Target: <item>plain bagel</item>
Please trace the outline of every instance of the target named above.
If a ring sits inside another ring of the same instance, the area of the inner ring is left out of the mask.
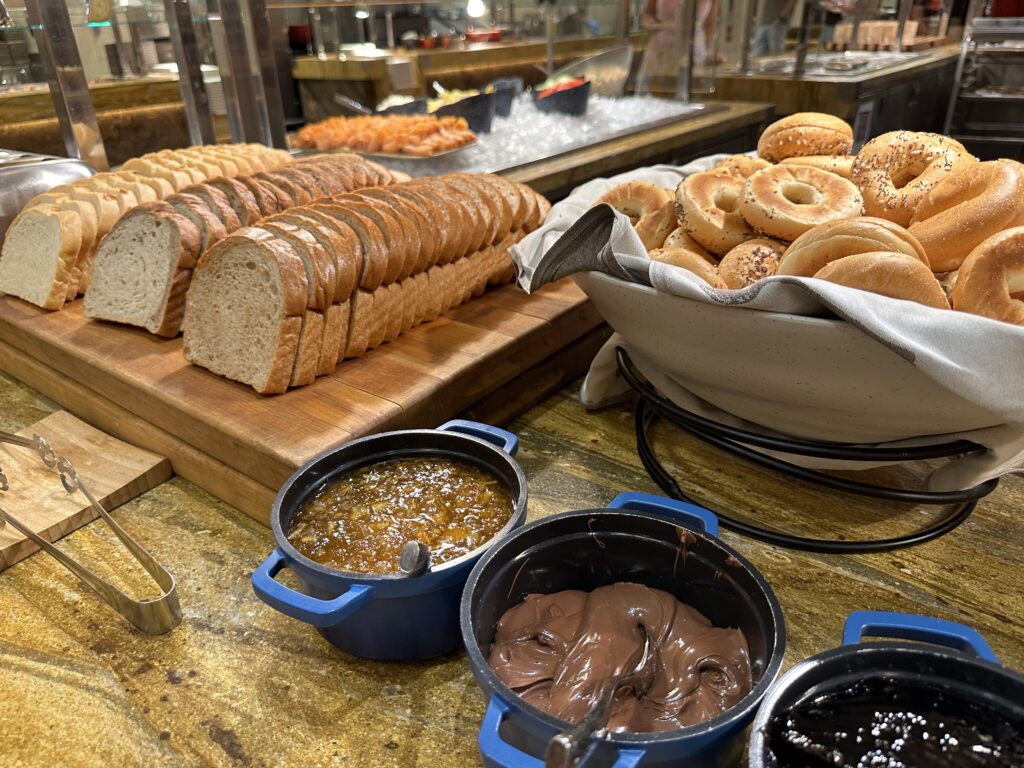
[[[785,249],[784,245],[775,241],[762,238],[756,238],[739,245],[729,251],[722,259],[718,266],[718,272],[726,286],[731,289],[742,289],[762,279],[776,274],[782,254]]]
[[[955,309],[1015,324],[1024,325],[1024,227],[1017,227],[999,233],[985,240],[972,251],[960,267],[952,293],[952,302]]]
[[[892,252],[901,253],[929,265],[924,248],[909,231],[887,220],[873,217],[861,217],[853,219],[829,222],[809,230],[791,243],[779,265],[778,274],[811,277],[832,261],[856,254],[876,252]]]
[[[939,309],[950,309],[949,304],[939,282],[925,264],[902,253],[877,252],[856,254],[832,262],[817,273],[815,278],[888,297],[912,301]]]
[[[974,248],[989,237],[1003,230],[1024,224],[1024,165],[1013,160],[997,160],[966,166],[944,179],[926,194],[915,214],[909,229],[923,245],[934,272],[944,272],[957,269]]]
[[[813,167],[830,172],[848,179],[851,177],[854,155],[840,155],[834,156],[818,155],[816,156],[792,157],[782,160],[780,164],[789,165],[803,165]]]
[[[854,160],[851,178],[864,196],[865,214],[887,219],[907,227],[927,192],[947,176],[967,165],[976,164],[975,160],[958,141],[936,134],[904,131],[884,133],[865,144]]]
[[[744,220],[756,231],[770,238],[790,242],[815,226],[839,219],[850,219],[861,215],[863,204],[860,193],[852,183],[834,174],[805,166],[776,165],[753,174],[744,184],[739,210]]]
[[[685,249],[656,249],[649,254],[652,260],[672,265],[684,269],[693,273],[715,288],[723,289],[727,287],[722,280],[716,267],[699,254]]]
[[[687,234],[710,253],[720,256],[754,235],[737,210],[744,185],[743,179],[718,171],[707,171],[693,174],[683,179],[677,187],[675,196],[677,218]]]
[[[761,135],[757,146],[758,154],[766,160],[777,163],[787,158],[799,156],[848,155],[853,145],[853,135],[851,126],[839,118],[824,113],[804,112],[785,117],[768,126]]]
[[[663,250],[681,249],[688,250],[699,255],[710,263],[714,264],[717,261],[701,247],[693,238],[688,235],[683,227],[678,227],[667,236],[662,248]]]
[[[645,247],[648,251],[662,246],[667,236],[677,225],[672,198],[669,192],[654,184],[641,181],[632,181],[614,187],[596,201],[595,205],[605,203],[630,218],[636,232]]]
[[[713,166],[711,170],[724,172],[740,178],[746,178],[758,170],[769,167],[771,163],[763,159],[743,154],[736,154],[727,157],[719,161]]]

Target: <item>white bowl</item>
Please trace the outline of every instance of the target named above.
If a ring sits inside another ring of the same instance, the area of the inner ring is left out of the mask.
[[[678,297],[592,271],[574,277],[612,328],[622,335],[629,345],[692,393],[728,413],[788,435],[811,439],[857,443],[876,443],[972,430],[1002,424],[1002,420],[936,383],[907,360],[845,321],[755,310],[739,306],[721,306]]]

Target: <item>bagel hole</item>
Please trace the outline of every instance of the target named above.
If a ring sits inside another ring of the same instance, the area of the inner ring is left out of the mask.
[[[809,184],[794,181],[783,184],[781,191],[782,195],[788,202],[799,205],[818,205],[821,201],[821,195],[819,191]]]
[[[896,170],[895,173],[890,174],[890,179],[894,188],[901,189],[913,182],[922,174],[927,167],[927,163],[919,158],[915,158],[902,167]]]
[[[1006,285],[1011,298],[1020,301],[1024,301],[1024,270],[1008,270],[1005,275]]]
[[[737,207],[739,196],[738,192],[733,189],[719,189],[714,193],[713,202],[715,207],[726,212],[734,212]]]

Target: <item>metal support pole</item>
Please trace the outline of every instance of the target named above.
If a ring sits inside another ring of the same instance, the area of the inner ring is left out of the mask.
[[[682,0],[678,6],[675,23],[676,29],[675,50],[677,57],[676,99],[684,103],[690,103],[690,89],[693,64],[693,40],[696,22],[696,0]]]
[[[741,51],[740,71],[746,73],[750,71],[751,44],[756,16],[756,0],[741,0],[739,11],[742,26],[741,30],[740,53]]]
[[[266,116],[264,123],[264,136],[263,143],[281,149],[288,149],[282,95],[278,79],[274,37],[272,33],[268,8],[265,0],[249,0],[250,21],[254,40],[256,56],[259,67],[259,83]]]
[[[794,67],[794,77],[799,78],[805,72],[806,66],[806,60],[808,49],[808,40],[811,9],[813,4],[805,0],[802,10],[800,26],[798,33],[798,37]]]
[[[397,47],[396,42],[394,26],[394,11],[389,7],[385,12],[386,45],[389,50],[393,50]]]
[[[310,21],[310,26],[312,33],[313,46],[315,54],[318,58],[323,59],[326,57],[326,47],[323,34],[322,22],[320,13],[317,8],[309,8],[307,13]]]
[[[50,92],[68,156],[81,159],[101,171],[109,170],[109,164],[96,119],[94,108],[70,21],[66,3],[61,0],[25,0],[29,20],[47,76]]]
[[[905,30],[906,24],[909,18],[913,4],[913,0],[900,0],[898,8],[898,20],[896,33],[896,37],[894,41],[894,51],[899,52],[903,52],[904,48],[904,43],[903,38]]]
[[[184,105],[191,143],[196,145],[216,143],[215,131],[201,69],[201,63],[189,0],[164,0],[167,21],[178,67],[180,89]]]
[[[619,0],[616,14],[614,36],[617,44],[626,44],[629,40],[630,14],[631,0]]]
[[[556,17],[557,7],[553,2],[545,6],[546,22],[546,52],[547,72],[549,76],[554,71],[554,45],[556,33]]]

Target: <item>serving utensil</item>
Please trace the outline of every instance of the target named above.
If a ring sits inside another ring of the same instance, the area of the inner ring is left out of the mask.
[[[429,569],[431,553],[427,545],[417,540],[411,540],[404,545],[400,555],[399,564],[399,571],[403,576],[410,577],[420,576]]]
[[[657,655],[648,632],[642,624],[637,628],[644,640],[643,651],[637,664],[632,670],[609,679],[605,684],[592,708],[578,724],[551,739],[545,753],[545,768],[573,768],[582,757],[593,739],[606,726],[614,699],[620,689],[630,687],[638,697],[643,697],[654,682],[657,660]]]
[[[46,466],[54,470],[67,493],[82,492],[98,515],[109,525],[118,538],[161,589],[159,597],[148,600],[134,599],[90,570],[43,538],[0,506],[0,530],[8,523],[56,559],[76,576],[101,599],[140,630],[149,634],[162,634],[168,632],[181,622],[181,611],[173,576],[143,547],[115,521],[88,489],[71,464],[65,457],[57,455],[45,439],[36,434],[28,438],[0,431],[0,442],[34,451]],[[9,480],[0,467],[0,493],[9,490]]]

